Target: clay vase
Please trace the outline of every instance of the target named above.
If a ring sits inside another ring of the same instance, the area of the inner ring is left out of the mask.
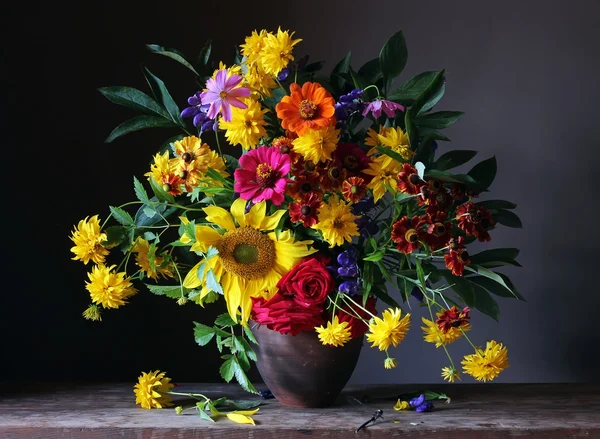
[[[351,340],[341,347],[323,346],[319,340],[316,332],[312,331],[302,332],[294,336],[283,334],[269,329],[265,326],[251,322],[250,327],[258,342],[254,347],[257,355],[257,368],[265,384],[279,402],[287,406],[309,408],[332,406],[350,378],[356,366],[363,343],[363,336]]]

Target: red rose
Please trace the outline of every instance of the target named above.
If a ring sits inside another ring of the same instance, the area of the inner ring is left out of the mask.
[[[294,267],[276,283],[281,295],[289,296],[302,305],[308,307],[322,304],[326,299],[327,295],[333,291],[335,287],[335,283],[331,274],[327,269],[323,262],[315,258],[310,257]]]
[[[261,297],[258,298],[252,297],[253,307],[251,314],[251,318],[258,323],[265,325],[270,329],[285,334],[296,335],[303,331],[313,331],[315,327],[323,325],[324,323],[323,309],[319,306],[314,306],[306,307],[296,302],[293,298],[277,293],[268,301]]]
[[[354,304],[351,308],[348,304],[344,304],[341,308],[343,310],[338,310],[337,313],[338,319],[340,323],[344,322],[348,322],[350,329],[352,338],[356,338],[362,336],[368,329],[368,324],[352,315],[357,315],[363,318],[368,322],[372,316]],[[364,307],[373,315],[377,315],[376,304],[376,299],[373,297],[369,297]],[[358,300],[363,300],[359,296]]]

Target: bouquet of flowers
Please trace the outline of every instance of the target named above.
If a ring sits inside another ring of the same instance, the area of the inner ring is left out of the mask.
[[[411,326],[411,307],[425,307],[427,317],[421,318],[424,340],[444,349],[449,361],[441,375],[452,383],[461,375],[446,346],[462,338],[471,344],[474,352],[461,359],[462,371],[480,381],[492,380],[508,366],[507,347],[491,339],[484,345],[469,339],[471,311],[476,310],[498,320],[499,308],[493,296],[521,298],[508,276],[494,269],[507,265],[518,266],[516,248],[492,248],[473,254],[467,250],[472,242],[488,243],[496,226],[522,227],[512,202],[486,197],[497,170],[494,156],[470,165],[476,150],[449,150],[442,130],[458,121],[463,113],[456,111],[433,111],[445,91],[445,70],[423,72],[396,85],[408,58],[403,32],[397,32],[384,44],[379,55],[355,70],[349,53],[326,74],[323,62],[311,62],[294,54],[300,41],[291,31],[253,31],[238,48],[231,63],[214,65],[208,40],[195,63],[177,50],[149,44],[146,48],[185,66],[190,71],[190,96],[185,105],[175,102],[163,81],[144,67],[151,94],[126,86],[100,88],[100,92],[111,101],[142,113],[118,126],[106,139],[107,143],[129,133],[146,128],[177,128],[181,133],[158,144],[148,172],[134,182],[135,201],[111,207],[103,221],[97,213],[78,222],[71,234],[73,259],[92,265],[85,286],[92,300],[83,317],[101,321],[101,311],[123,306],[140,290],[165,296],[180,305],[197,306],[221,302],[227,310],[211,325],[195,322],[194,338],[202,346],[214,341],[223,355],[222,376],[228,383],[235,377],[245,390],[256,392],[246,373],[255,357],[250,320],[291,337],[305,331],[315,331],[322,344],[341,350],[349,340],[365,335],[369,345],[383,352],[383,366],[388,369],[398,366],[389,350],[398,346]],[[162,374],[144,375],[148,388],[169,387]],[[222,144],[240,151],[236,156],[222,153]],[[467,172],[452,172],[465,164]],[[375,305],[386,308],[379,315]]]

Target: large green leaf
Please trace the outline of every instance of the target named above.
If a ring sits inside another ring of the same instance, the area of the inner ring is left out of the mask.
[[[403,104],[408,105],[412,105],[415,100],[423,93],[432,82],[438,73],[435,71],[430,71],[421,73],[411,78],[404,83],[397,89],[388,95],[388,99],[395,101],[402,101]]]
[[[497,273],[490,270],[484,267],[472,263],[466,267],[465,265],[465,270],[473,272],[493,280],[507,289],[512,292],[511,288],[508,285],[504,280],[502,276]]]
[[[476,181],[476,188],[483,190],[488,189],[494,180],[497,170],[497,164],[495,156],[493,156],[475,165],[467,174],[471,177]]]
[[[384,45],[381,50],[379,56],[379,61],[384,80],[385,92],[387,94],[393,81],[403,70],[406,64],[408,56],[406,42],[402,30],[400,30],[393,35]]]
[[[336,94],[341,94],[345,87],[347,80],[343,79],[344,75],[348,74],[350,68],[351,56],[351,52],[347,52],[349,53],[343,59],[339,61],[333,69],[330,76],[329,81],[334,90]]]
[[[369,85],[376,85],[382,81],[383,76],[381,70],[379,58],[375,58],[365,63],[365,64],[358,69],[358,75]],[[371,100],[376,98],[377,94],[374,88],[371,88],[367,90],[366,89],[364,98],[367,100]]]
[[[511,287],[510,291],[495,281],[487,277],[481,276],[470,276],[466,278],[471,282],[479,285],[487,290],[491,293],[500,297],[511,298],[516,298],[520,300],[525,300],[516,290],[507,278],[504,278],[505,283]],[[505,276],[505,275],[498,273],[501,276]]]
[[[194,323],[195,327],[194,328],[194,334],[195,340],[200,346],[204,346],[210,342],[214,336],[215,332],[214,328],[195,322]]]
[[[172,298],[177,299],[181,297],[186,294],[190,290],[180,285],[163,285],[145,284],[149,291],[156,295],[163,295]]]
[[[419,135],[417,126],[414,123],[411,114],[407,111],[405,114],[405,130],[409,140],[409,145],[414,152],[417,148]]]
[[[497,222],[505,226],[515,228],[522,228],[523,226],[521,221],[519,217],[513,212],[508,210],[502,209],[497,209],[493,216]]]
[[[433,168],[442,171],[460,166],[461,165],[468,162],[470,160],[477,154],[477,151],[469,150],[452,150],[445,153],[436,160],[433,165]]]
[[[473,307],[483,313],[489,316],[498,322],[499,319],[499,308],[498,304],[494,298],[482,287],[476,284],[471,284],[474,290],[474,302]]]
[[[444,93],[445,89],[445,71],[442,69],[435,75],[431,82],[423,92],[418,97],[411,106],[409,111],[414,119],[420,114],[430,109],[440,100]]]
[[[478,205],[485,207],[489,209],[514,209],[518,206],[517,205],[511,202],[503,200],[486,200],[475,203]]]
[[[149,128],[170,128],[177,127],[177,125],[171,121],[162,117],[150,115],[140,115],[126,121],[115,128],[104,141],[105,143],[109,143],[122,136],[137,131]]]
[[[434,169],[426,169],[425,173],[425,177],[431,178],[446,182],[461,183],[469,186],[475,184],[475,182],[469,175],[463,174],[452,174]]]
[[[470,256],[471,263],[483,266],[487,268],[491,268],[506,265],[512,265],[520,267],[521,265],[515,260],[519,253],[519,249],[515,248],[498,248],[494,249],[486,250]]]
[[[446,270],[441,270],[442,274],[450,286],[452,284],[452,289],[458,294],[467,306],[472,307],[475,302],[475,290],[473,286],[469,281],[462,277],[458,277],[453,275],[450,271]]]
[[[167,119],[171,119],[169,115],[156,101],[146,94],[141,91],[131,87],[123,86],[112,86],[110,87],[103,87],[98,89],[105,97],[114,103],[145,113],[153,114]]]
[[[109,208],[113,217],[121,224],[125,226],[134,226],[134,221],[130,214],[124,210],[118,207],[110,206],[109,207]]]
[[[142,69],[145,77],[156,99],[164,106],[173,122],[180,126],[184,126],[183,122],[181,118],[179,108],[172,97],[163,81],[155,75],[147,68],[143,65]]]
[[[147,44],[146,46],[150,52],[168,57],[178,62],[186,67],[190,70],[195,74],[198,75],[198,73],[194,67],[186,59],[183,53],[175,49],[170,48],[166,48],[162,46],[154,44]]]
[[[415,124],[420,127],[423,127],[435,129],[443,129],[448,127],[457,122],[465,113],[458,111],[439,111],[418,116],[415,120]]]

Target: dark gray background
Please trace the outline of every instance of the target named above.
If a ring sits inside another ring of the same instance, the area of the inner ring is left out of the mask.
[[[528,303],[502,299],[500,324],[474,313],[472,337],[477,344],[493,338],[508,345],[511,366],[497,380],[504,382],[571,382],[596,381],[600,368],[596,317],[600,303],[596,285],[598,226],[596,159],[600,132],[596,104],[600,95],[598,4],[592,1],[510,1],[496,2],[466,1],[364,1],[246,2],[105,2],[92,6],[34,3],[11,6],[3,15],[15,30],[4,27],[3,66],[4,86],[4,205],[3,209],[4,281],[1,303],[2,380],[98,380],[135,381],[140,370],[165,369],[175,381],[219,381],[217,350],[194,345],[191,321],[210,322],[222,308],[177,307],[174,302],[148,294],[137,295],[126,308],[104,313],[103,323],[88,322],[79,317],[89,301],[84,286],[86,267],[71,260],[69,236],[74,224],[88,214],[106,217],[108,205],[118,205],[133,198],[132,176],[141,178],[158,143],[170,134],[162,131],[136,133],[108,145],[101,143],[113,128],[133,114],[110,103],[95,90],[100,86],[127,85],[147,90],[140,68],[141,62],[165,81],[181,107],[196,86],[181,66],[145,51],[146,42],[175,47],[193,56],[208,37],[215,38],[215,57],[230,63],[232,48],[254,29],[292,29],[304,41],[297,46],[297,56],[309,53],[312,61],[325,60],[329,69],[351,49],[355,68],[374,56],[393,33],[403,28],[410,56],[400,82],[421,71],[447,69],[446,95],[437,108],[464,111],[465,117],[446,132],[453,142],[441,144],[440,149],[478,149],[480,159],[496,155],[499,173],[488,197],[515,201],[525,229],[496,228],[491,247],[520,247],[522,268],[506,270]],[[447,364],[443,352],[422,341],[419,309],[414,308],[412,330],[394,354],[400,366],[391,372],[382,369],[383,354],[364,348],[352,382],[440,383],[439,369]],[[471,350],[465,341],[449,346],[456,362]],[[18,176],[7,178],[9,168]]]

